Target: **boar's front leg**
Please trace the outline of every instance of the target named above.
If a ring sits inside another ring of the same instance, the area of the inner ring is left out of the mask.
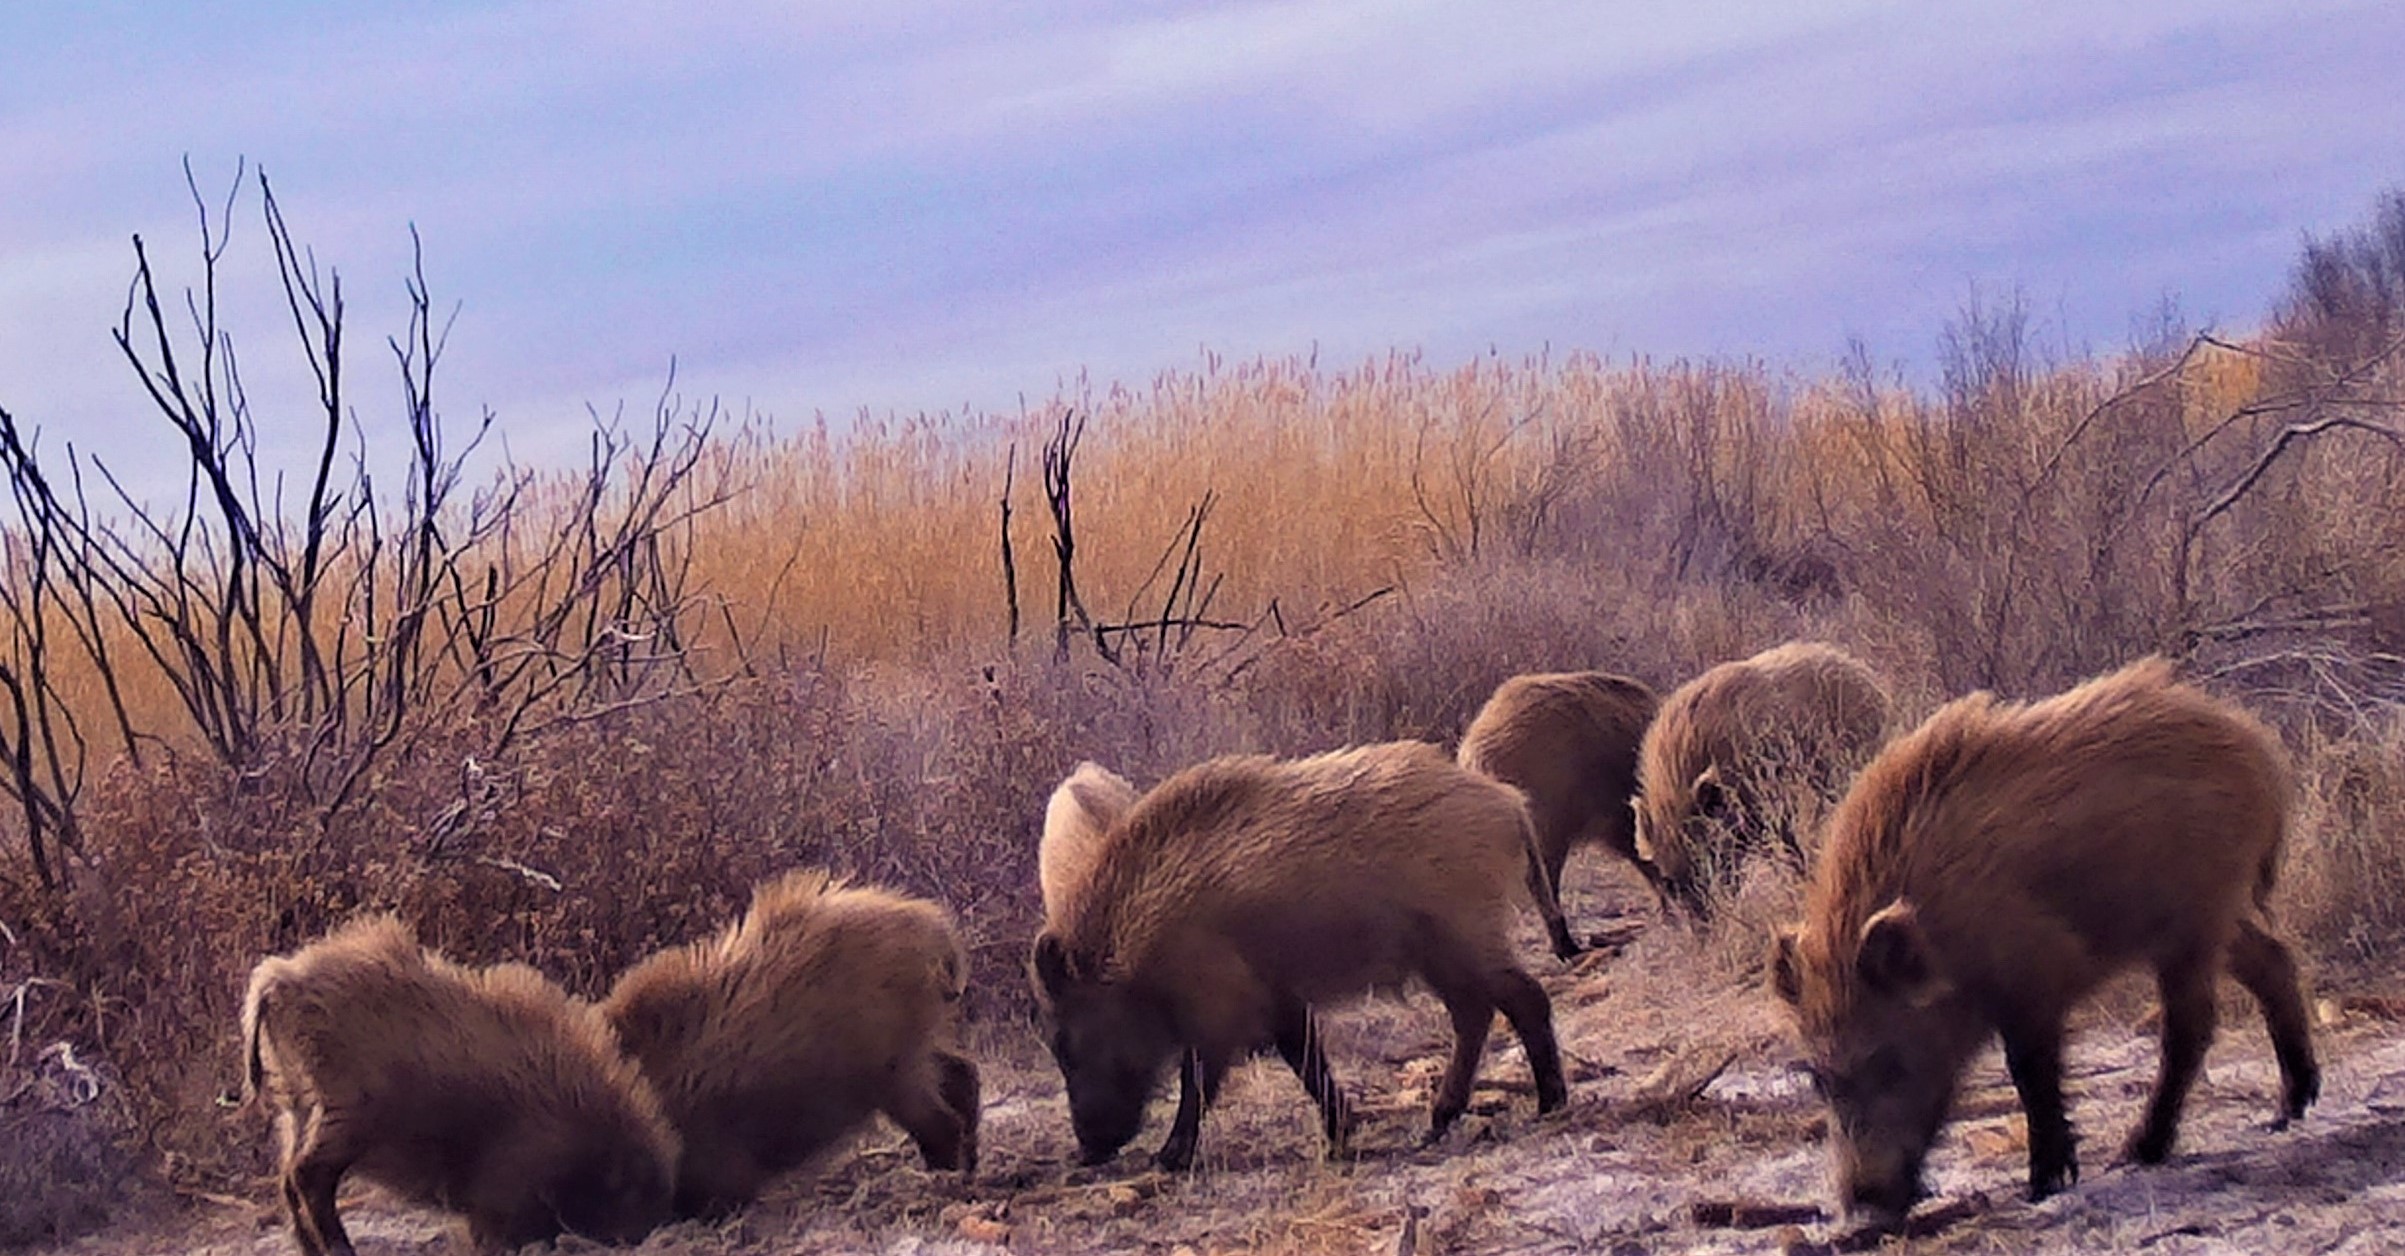
[[[1180,1070],[1180,1098],[1171,1132],[1156,1156],[1156,1162],[1163,1170],[1182,1171],[1190,1167],[1198,1142],[1200,1121],[1204,1111],[1216,1098],[1229,1064],[1223,1054],[1190,1047],[1183,1055]]]
[[[2041,1200],[2077,1182],[2079,1174],[2074,1137],[2065,1111],[2061,1089],[2062,1065],[2062,1028],[2060,1024],[2007,1023],[2002,1032],[2008,1068],[2023,1107],[2029,1135],[2029,1199]]]
[[[1349,1154],[1349,1140],[1355,1121],[1340,1085],[1332,1075],[1315,1021],[1306,1004],[1292,995],[1281,995],[1274,1010],[1276,1047],[1320,1109],[1330,1157],[1339,1159]]]

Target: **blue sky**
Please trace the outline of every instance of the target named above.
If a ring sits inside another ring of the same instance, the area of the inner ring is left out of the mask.
[[[674,355],[683,391],[778,416],[1018,405],[1077,373],[1138,382],[1213,350],[1236,357],[1318,350],[1323,364],[1415,347],[1440,366],[1491,349],[1763,357],[1816,370],[1859,333],[1882,359],[1923,359],[1970,290],[2022,288],[2053,343],[2110,350],[2169,292],[2195,320],[2249,325],[2280,291],[2302,235],[2361,221],[2379,190],[2405,182],[2405,7],[2384,3],[1479,3],[668,3],[134,4],[8,0],[0,25],[0,407],[140,470],[159,430],[109,340],[141,232],[170,280],[196,276],[185,157],[215,199],[243,157],[268,171],[296,233],[343,274],[353,322],[355,402],[370,425],[396,412],[381,337],[398,331],[412,223],[438,298],[461,303],[440,401],[460,420],[489,405],[521,457],[552,457],[582,430],[586,403],[648,405]],[[305,436],[305,392],[251,202],[238,215],[228,304],[270,440]]]

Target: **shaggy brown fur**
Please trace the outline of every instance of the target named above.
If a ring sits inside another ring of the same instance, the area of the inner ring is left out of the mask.
[[[1653,879],[1652,865],[1638,858],[1630,801],[1637,788],[1638,752],[1659,703],[1654,691],[1634,679],[1598,672],[1526,674],[1505,681],[1468,725],[1456,754],[1460,764],[1519,788],[1526,796],[1534,820],[1539,854],[1558,899],[1565,862],[1574,845],[1600,844]],[[1565,925],[1551,937],[1556,955],[1567,960],[1580,950]]]
[[[719,1215],[750,1200],[770,1178],[802,1163],[881,1110],[912,1136],[930,1169],[974,1170],[979,1109],[979,1073],[959,1047],[959,1014],[966,964],[949,914],[935,904],[866,888],[846,888],[819,872],[796,872],[757,887],[747,915],[717,938],[660,952],[622,974],[601,1008],[653,1084],[686,1145],[675,1198],[681,1215]]]
[[[1138,794],[1129,781],[1091,761],[1081,762],[1054,792],[1048,802],[1038,854],[1039,881],[1047,922],[1057,922],[1068,899],[1089,877],[1104,833],[1137,803]]]
[[[1145,796],[1104,834],[1088,881],[1036,940],[1030,962],[1039,998],[1054,1023],[1053,1048],[1067,1085],[1076,1133],[1089,1163],[1108,1158],[1135,1134],[1164,1064],[1184,1050],[1179,1116],[1158,1158],[1172,1169],[1190,1164],[1202,1114],[1229,1066],[1274,1045],[1319,1104],[1332,1149],[1342,1152],[1351,1118],[1311,1027],[1310,1006],[1419,978],[1433,988],[1452,1014],[1457,1048],[1431,1108],[1432,1140],[1461,1115],[1495,1010],[1501,1009],[1524,1041],[1542,1110],[1557,1108],[1567,1097],[1547,998],[1508,940],[1515,886],[1550,890],[1534,860],[1530,820],[1517,790],[1459,767],[1426,743],[1392,743],[1283,762],[1259,756],[1225,756],[1182,771]]]
[[[1807,859],[1794,818],[1777,802],[1784,787],[1799,784],[1824,801],[1833,801],[1882,743],[1891,703],[1882,684],[1866,665],[1833,645],[1797,641],[1714,667],[1676,689],[1662,704],[1644,738],[1640,753],[1635,845],[1666,893],[1700,916],[1709,912],[1715,894],[1728,886],[1747,855],[1775,844],[1800,868]]]
[[[297,1241],[310,1256],[354,1251],[336,1210],[337,1184],[351,1169],[405,1196],[463,1212],[480,1249],[513,1247],[570,1232],[610,1242],[633,1242],[668,1217],[677,1143],[648,1085],[622,1056],[599,1015],[523,964],[468,971],[418,947],[410,931],[390,915],[355,920],[293,955],[264,959],[252,972],[241,1016],[248,1089],[271,1096],[281,1148],[281,1190]]]
[[[2039,1198],[2077,1179],[2077,1163],[2059,1089],[2064,1026],[2069,1010],[2115,972],[2143,964],[2156,970],[2163,1003],[2162,1065],[2153,1100],[2126,1153],[2142,1163],[2162,1160],[2171,1149],[2183,1100],[2215,1029],[2215,978],[2225,965],[2262,1005],[2283,1074],[2282,1122],[2301,1114],[2318,1093],[2318,1074],[2293,959],[2266,919],[2292,790],[2278,739],[2247,713],[2176,681],[2168,663],[2151,658],[2037,704],[2006,705],[1983,693],[1951,703],[1872,762],[1833,815],[1800,927],[1780,936],[1772,961],[1774,987],[1793,1008],[1809,1062],[1831,1106],[1835,1171],[1846,1205],[1896,1216],[1918,1195],[1921,1160],[1943,1121],[1962,1066],[1991,1033],[2000,1033],[2030,1128],[2030,1194]]]

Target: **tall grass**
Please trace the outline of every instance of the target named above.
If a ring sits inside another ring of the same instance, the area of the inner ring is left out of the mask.
[[[1143,583],[1197,500],[1217,496],[1204,545],[1232,617],[1248,620],[1276,600],[1288,618],[1374,590],[1532,564],[1583,564],[1660,596],[1743,586],[1791,603],[1865,601],[1941,687],[2041,692],[2148,649],[2246,666],[2244,643],[2363,634],[2399,597],[2395,445],[2356,431],[2297,443],[2231,503],[2222,503],[2295,416],[2318,408],[2314,386],[2274,376],[2278,347],[2197,341],[2168,352],[2036,368],[1998,344],[1962,345],[1938,395],[1862,377],[1802,380],[1758,365],[1606,363],[1589,356],[1481,361],[1442,371],[1402,355],[1340,371],[1279,359],[1159,378],[1151,387],[1057,400],[1094,418],[1078,482],[1081,582],[1114,610]],[[709,521],[698,559],[711,587],[759,616],[767,640],[857,663],[922,665],[1005,651],[999,519],[1007,466],[1016,460],[1011,541],[1024,565],[1045,546],[1043,499],[1025,469],[1051,418],[933,419],[747,443],[742,501]],[[1974,335],[2017,343],[2027,329],[1985,327]]]

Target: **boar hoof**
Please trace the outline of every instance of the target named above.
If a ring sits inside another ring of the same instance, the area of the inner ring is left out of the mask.
[[[2079,1169],[2075,1158],[2066,1155],[2060,1164],[2033,1169],[2029,1187],[2028,1198],[2031,1203],[2039,1202],[2076,1184],[2079,1178]]]
[[[2167,1130],[2159,1131],[2150,1127],[2139,1130],[2129,1141],[2124,1150],[2125,1157],[2135,1163],[2147,1165],[2160,1164],[2167,1159],[2173,1145],[2173,1134]]]
[[[1440,1141],[1458,1121],[1466,1109],[1466,1104],[1432,1109],[1428,1130],[1419,1145],[1424,1149]]]
[[[1538,1084],[1538,1095],[1537,1108],[1540,1115],[1550,1114],[1561,1110],[1568,1104],[1568,1090],[1565,1082],[1554,1079],[1548,1079]]]
[[[2321,1087],[2321,1080],[2319,1068],[2309,1063],[2300,1069],[2283,1097],[2282,1109],[2271,1127],[2276,1130],[2284,1129],[2294,1120],[2303,1116],[2309,1107],[2319,1099]]]

